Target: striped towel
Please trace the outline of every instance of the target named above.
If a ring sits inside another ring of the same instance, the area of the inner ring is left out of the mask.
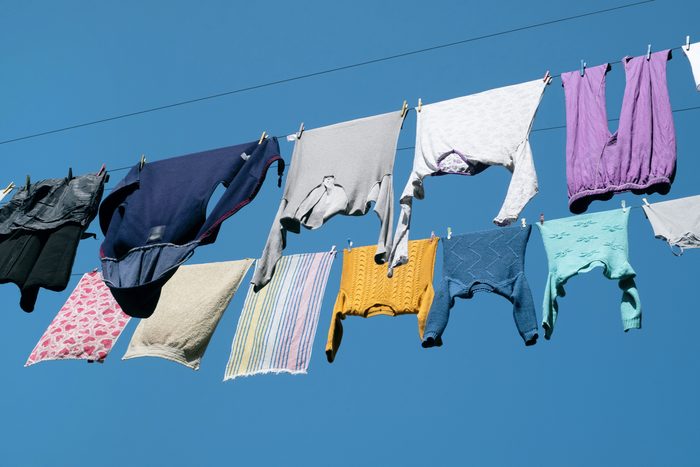
[[[277,263],[274,276],[268,285],[256,293],[250,286],[238,324],[225,374],[224,381],[238,377],[258,374],[287,372],[293,374],[306,374],[308,366],[325,288],[336,251],[285,256]]]

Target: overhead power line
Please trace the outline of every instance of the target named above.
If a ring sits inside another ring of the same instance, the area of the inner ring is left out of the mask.
[[[461,40],[413,50],[327,69],[236,89],[144,109],[53,129],[8,139],[0,141],[0,145],[26,140],[48,135],[100,124],[195,103],[282,84],[337,72],[433,51],[504,35],[559,23],[651,3],[656,0],[643,0],[627,4],[537,23],[472,37]]]

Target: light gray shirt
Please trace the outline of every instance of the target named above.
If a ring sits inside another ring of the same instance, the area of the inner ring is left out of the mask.
[[[393,211],[393,196],[392,175],[397,142],[403,119],[398,111],[340,123],[320,128],[305,131],[295,145],[282,199],[252,281],[257,291],[269,282],[286,243],[286,231],[299,233],[301,226],[311,229],[319,228],[334,214],[352,215],[363,215],[368,212],[372,201],[381,224],[375,260],[379,263],[387,261],[392,233]]]

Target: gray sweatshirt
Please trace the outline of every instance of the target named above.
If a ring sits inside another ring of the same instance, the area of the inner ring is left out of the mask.
[[[368,212],[372,201],[381,224],[375,260],[380,264],[388,259],[388,246],[392,237],[393,205],[392,173],[397,142],[403,120],[400,110],[305,131],[295,146],[283,196],[266,244],[252,280],[256,291],[266,285],[272,277],[276,265],[286,244],[286,232],[300,233],[301,226],[311,229],[319,228],[334,214],[352,215],[363,215]]]

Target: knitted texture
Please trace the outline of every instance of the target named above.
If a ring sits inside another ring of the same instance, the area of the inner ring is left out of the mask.
[[[366,317],[378,315],[388,315],[417,314],[419,335],[422,339],[426,320],[434,297],[433,282],[435,259],[438,242],[436,238],[419,240],[409,242],[409,263],[404,267],[397,269],[392,278],[387,278],[388,264],[378,265],[374,262],[375,246],[369,246],[344,250],[342,274],[340,288],[333,311],[326,348],[326,354],[329,362],[333,361],[341,343],[343,333],[342,320],[348,315]]]
[[[537,224],[542,236],[549,263],[549,274],[545,291],[543,307],[543,325],[546,340],[551,337],[558,314],[557,298],[565,296],[564,285],[572,276],[587,272],[602,265],[605,278],[619,280],[619,286],[623,291],[621,310],[624,331],[641,327],[641,306],[637,289],[634,281],[635,273],[628,261],[628,227],[629,209],[619,209],[597,213],[570,217]]]
[[[516,326],[526,345],[535,344],[538,336],[536,314],[531,292],[524,273],[524,261],[527,243],[531,232],[531,225],[525,228],[515,226],[454,236],[450,239],[443,239],[444,258],[443,269],[443,277],[434,302],[429,314],[423,339],[423,347],[442,346],[442,335],[447,325],[451,308],[455,305],[455,297],[471,298],[476,291],[493,292],[506,298],[513,303],[513,314]]]

